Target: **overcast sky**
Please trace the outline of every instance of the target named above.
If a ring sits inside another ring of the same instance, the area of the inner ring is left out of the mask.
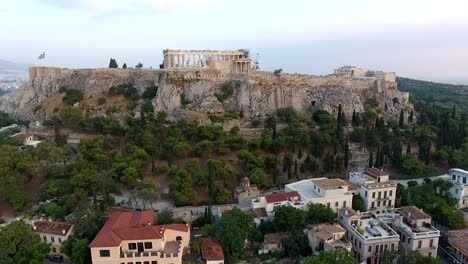
[[[124,62],[131,66],[141,61],[145,66],[157,67],[162,61],[162,50],[167,48],[182,49],[231,49],[248,48],[254,54],[259,53],[262,68],[266,70],[282,68],[287,72],[326,74],[344,64],[396,72],[400,76],[455,83],[468,83],[468,0],[460,0],[281,0],[0,0],[0,59],[33,64],[74,68],[93,67],[108,67],[109,57],[115,58],[120,65]],[[48,57],[38,62],[37,56],[44,51]]]

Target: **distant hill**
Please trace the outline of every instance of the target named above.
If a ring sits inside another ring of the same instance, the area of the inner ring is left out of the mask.
[[[28,70],[29,66],[26,64],[13,62],[0,59],[0,77],[5,76],[11,77],[15,77],[21,79],[25,79],[28,75]]]
[[[411,96],[416,100],[435,104],[450,109],[455,104],[458,109],[468,114],[468,85],[457,85],[445,84],[399,77],[397,79],[399,91],[409,92]]]

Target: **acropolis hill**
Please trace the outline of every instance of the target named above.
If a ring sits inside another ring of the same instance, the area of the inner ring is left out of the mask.
[[[34,119],[44,119],[56,114],[57,110],[62,108],[59,91],[60,87],[82,90],[85,99],[76,106],[91,114],[99,115],[108,114],[108,108],[128,103],[123,100],[107,100],[107,104],[99,105],[95,102],[101,97],[109,98],[109,88],[124,84],[133,85],[141,94],[149,85],[158,87],[157,94],[151,101],[155,111],[166,111],[171,118],[186,118],[209,122],[209,115],[222,115],[226,112],[243,112],[245,123],[253,117],[262,117],[280,108],[290,107],[307,116],[314,110],[321,109],[335,114],[340,103],[347,116],[351,115],[353,111],[360,112],[364,111],[365,102],[370,98],[375,98],[388,115],[396,116],[402,108],[407,110],[411,107],[408,93],[398,92],[395,73],[368,70],[350,66],[346,66],[336,69],[332,74],[321,76],[260,71],[250,57],[248,50],[225,51],[199,50],[165,50],[163,68],[159,69],[68,69],[49,67],[31,67],[29,75],[29,82],[17,91],[0,98],[0,111],[5,111],[23,118]],[[224,87],[230,87],[232,91],[222,100],[218,99]]]

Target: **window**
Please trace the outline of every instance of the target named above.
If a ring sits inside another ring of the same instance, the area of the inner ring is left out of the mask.
[[[372,198],[375,198],[375,192],[372,193]]]
[[[372,246],[369,246],[368,248],[368,252],[372,252]]]
[[[335,202],[335,207],[338,208],[339,204],[339,202]]]
[[[316,190],[316,185],[314,185],[314,190]]]
[[[384,191],[384,198],[388,197],[387,196],[387,191]]]
[[[379,190],[378,195],[378,199],[382,198],[381,197],[381,192]]]
[[[382,202],[384,207],[385,205],[386,207],[386,201],[385,200]]]
[[[428,252],[428,257],[432,257],[432,253],[430,252]]]
[[[55,253],[56,253],[56,248],[54,247],[52,247],[52,252]]]
[[[359,247],[361,250],[361,242],[359,242]]]
[[[150,264],[149,261],[144,261],[143,264]]]
[[[393,193],[392,189],[391,191],[390,189],[389,196],[391,197]]]
[[[377,201],[377,207],[380,207],[380,201]]]
[[[365,192],[365,198],[366,196],[366,199],[368,194],[366,190]]]
[[[418,241],[418,249],[420,249],[422,245],[422,241]]]
[[[374,208],[375,203],[373,202],[372,201],[371,208]]]
[[[44,234],[43,239],[43,240],[46,244],[47,242],[47,238]]]
[[[393,252],[395,248],[395,244],[391,244],[391,249]]]
[[[108,250],[100,250],[100,257],[110,257],[110,251]]]
[[[384,246],[384,250],[387,251],[388,247],[388,244],[385,244]]]
[[[392,200],[389,200],[388,202],[388,206],[391,206]]]
[[[330,208],[330,202],[328,202],[327,205],[328,208]]]
[[[62,244],[62,240],[63,239],[59,238],[58,239],[59,244]]]
[[[144,245],[145,249],[152,249],[152,242],[145,242]]]
[[[431,239],[430,242],[430,247],[433,247],[433,239]]]
[[[343,201],[343,207],[346,207],[347,203],[346,205],[346,201]]]
[[[158,264],[157,261],[152,261],[151,264]]]
[[[466,179],[468,178],[463,177],[463,183],[466,184]]]
[[[131,250],[135,250],[136,248],[136,243],[128,243],[128,248]]]
[[[318,192],[320,193],[320,188],[318,188]]]
[[[54,243],[55,242],[55,238],[51,236],[51,242]]]
[[[410,245],[410,241],[411,241],[409,237],[407,240],[408,245],[409,243]]]
[[[456,175],[452,175],[452,180],[455,181],[456,179]]]

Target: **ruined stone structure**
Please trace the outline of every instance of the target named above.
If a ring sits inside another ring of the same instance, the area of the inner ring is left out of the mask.
[[[236,51],[195,50],[174,50],[168,49],[163,51],[164,57],[164,69],[174,69],[178,70],[187,69],[211,69],[226,74],[251,74],[251,61],[249,51],[241,49]]]

